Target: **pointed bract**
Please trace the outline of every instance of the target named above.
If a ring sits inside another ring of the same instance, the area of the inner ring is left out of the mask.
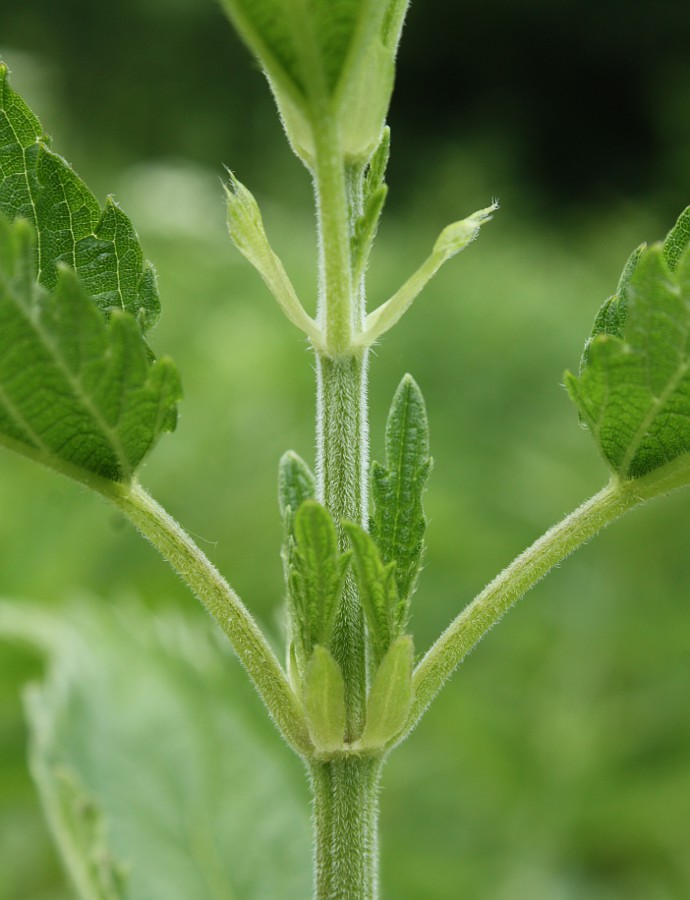
[[[304,702],[310,736],[317,751],[329,753],[342,749],[346,723],[345,698],[345,687],[342,673],[338,665],[326,648],[316,644],[306,671],[303,690]]]
[[[399,736],[406,723],[412,702],[413,641],[411,635],[403,635],[395,640],[375,673],[367,704],[366,723],[360,742],[362,749],[382,750]]]

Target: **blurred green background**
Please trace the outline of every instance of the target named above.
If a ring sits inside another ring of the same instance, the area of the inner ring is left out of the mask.
[[[414,606],[414,634],[420,651],[500,568],[556,520],[600,487],[607,475],[560,384],[564,368],[575,367],[595,311],[613,288],[628,253],[641,241],[661,238],[690,197],[690,5],[661,0],[655,4],[492,0],[479,4],[417,0],[404,33],[392,124],[391,195],[370,271],[371,304],[384,300],[424,257],[440,228],[498,196],[503,207],[475,244],[445,269],[375,354],[371,368],[372,453],[381,459],[385,413],[402,373],[413,373],[428,400],[435,468],[426,504],[430,520],[426,566]],[[173,355],[183,375],[185,394],[177,433],[163,439],[142,476],[147,488],[191,531],[268,629],[278,635],[282,586],[275,484],[277,460],[287,447],[313,458],[313,371],[309,352],[224,235],[221,180],[225,163],[255,192],[264,210],[267,227],[303,297],[315,296],[313,217],[308,178],[284,143],[266,86],[214,3],[201,0],[123,0],[119,4],[6,0],[0,8],[0,51],[55,143],[101,198],[111,191],[132,217],[158,273],[164,312],[153,338],[156,352]],[[690,897],[690,499],[682,494],[664,499],[620,522],[541,583],[469,658],[417,731],[389,762],[382,801],[383,889],[395,900],[542,900],[669,900]],[[107,605],[136,595],[154,609],[175,604],[193,611],[195,602],[154,553],[93,496],[6,452],[0,459],[0,596],[41,600],[57,608],[83,594]],[[39,671],[35,659],[7,645],[0,650],[0,900],[60,900],[68,896],[26,769],[20,687]]]

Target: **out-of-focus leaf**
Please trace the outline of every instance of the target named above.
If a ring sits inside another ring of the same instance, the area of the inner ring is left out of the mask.
[[[54,833],[73,881],[80,886],[82,899],[121,897],[131,900],[261,900],[302,900],[310,894],[310,850],[307,794],[299,789],[300,768],[272,732],[254,713],[243,674],[223,640],[205,621],[190,621],[178,615],[154,615],[132,603],[121,609],[80,605],[58,615],[25,605],[0,602],[0,637],[29,643],[45,654],[48,666],[45,681],[31,687],[26,698],[31,735],[31,765]],[[115,884],[124,870],[122,894],[105,892],[103,885]],[[84,827],[87,810],[94,827]]]

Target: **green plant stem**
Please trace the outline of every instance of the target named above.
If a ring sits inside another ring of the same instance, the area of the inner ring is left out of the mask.
[[[350,248],[350,212],[348,198],[346,169],[336,122],[329,110],[325,111],[315,132],[316,156],[314,174],[314,183],[318,223],[319,245],[319,306],[317,318],[326,336],[325,342],[328,354],[334,358],[350,356],[354,329],[360,326],[364,311],[358,305],[352,283]]]
[[[361,203],[361,184],[353,184],[352,173],[347,170],[336,123],[330,113],[324,113],[315,132],[316,156],[314,177],[319,233],[319,322],[326,336],[326,352],[316,349],[317,395],[316,431],[317,435],[317,496],[330,512],[338,528],[341,551],[347,549],[348,543],[340,524],[344,520],[362,523],[366,521],[368,464],[367,351],[352,350],[353,330],[360,329],[364,315],[364,293],[361,284],[354,285],[351,270],[351,232],[355,203]],[[348,573],[335,623],[331,650],[343,673],[346,693],[347,740],[355,740],[362,732],[366,694],[366,664],[364,619],[354,578]]]
[[[522,596],[554,567],[603,528],[643,501],[687,482],[687,461],[680,481],[668,472],[634,482],[613,480],[603,489],[543,535],[492,581],[462,612],[436,641],[415,669],[413,678],[414,700],[404,735],[413,728],[450,675],[477,643]]]
[[[378,895],[378,799],[382,759],[371,757],[344,756],[331,761],[314,763],[309,767],[314,801],[315,855],[315,900],[374,900]]]
[[[133,524],[137,529],[161,554],[189,587],[226,634],[233,648],[286,741],[301,755],[310,754],[311,746],[301,705],[290,686],[287,677],[261,631],[240,599],[190,537],[165,510],[136,483],[128,487],[112,483],[102,492]]]
[[[367,518],[368,453],[367,350],[353,348],[353,337],[362,329],[365,303],[363,281],[352,274],[351,238],[355,217],[361,212],[363,171],[347,170],[336,123],[325,113],[315,131],[316,153],[314,175],[319,231],[319,309],[317,318],[325,336],[324,349],[315,347],[317,380],[317,498],[326,506],[336,523],[341,551],[350,547],[341,524],[343,519],[365,525]],[[377,893],[378,853],[377,849],[379,760],[346,755],[327,761],[313,762],[310,767],[314,804],[315,856],[315,900],[375,900]],[[367,688],[366,634],[363,614],[354,577],[347,573],[329,647],[344,676],[346,716],[345,740],[353,741],[360,737],[364,726]]]
[[[317,353],[317,497],[328,509],[337,525],[341,552],[350,546],[340,524],[343,520],[364,523],[367,498],[368,441],[366,388],[367,362],[365,353],[343,360],[335,360]],[[349,571],[346,576],[339,607],[334,624],[331,652],[343,671],[347,719],[346,740],[357,740],[363,728],[366,697],[366,664],[364,619],[354,577]]]

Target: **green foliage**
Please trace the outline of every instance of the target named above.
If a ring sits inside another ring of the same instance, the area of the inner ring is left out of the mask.
[[[162,432],[175,428],[175,405],[181,393],[175,367],[167,360],[153,362],[134,316],[115,309],[107,322],[73,271],[61,265],[51,295],[36,280],[35,241],[31,226],[23,220],[11,225],[0,215],[0,441],[57,468],[73,467],[76,478],[80,469],[108,479],[128,481]]]
[[[314,475],[304,460],[295,451],[287,451],[281,458],[279,465],[278,490],[279,509],[285,528],[290,535],[294,536],[294,517],[296,512],[305,501],[314,499],[316,488]]]
[[[50,150],[48,141],[37,118],[22,99],[9,85],[7,67],[0,62],[0,213],[10,219],[25,218],[35,226],[37,237],[35,249],[39,282],[50,292],[57,286],[60,266],[64,264],[75,270],[97,306],[107,315],[114,310],[123,310],[132,314],[145,331],[157,321],[160,308],[154,271],[150,263],[144,263],[141,248],[130,221],[110,197],[102,210],[90,190],[62,158]]]
[[[426,522],[422,504],[422,499],[432,464],[429,452],[429,433],[425,403],[419,387],[410,375],[405,375],[394,396],[386,426],[386,465],[373,462],[371,470],[373,509],[371,531],[385,565],[394,563],[397,589],[405,610],[399,621],[404,629],[410,600],[415,587],[422,560]]]
[[[355,221],[351,242],[351,250],[353,273],[353,281],[357,283],[366,270],[371,250],[389,188],[384,181],[390,153],[390,128],[384,127],[380,143],[367,167],[363,183],[362,211]]]
[[[383,564],[377,545],[371,536],[358,525],[346,522],[345,527],[353,549],[353,560],[359,591],[359,600],[365,613],[368,627],[368,635],[374,666],[378,666],[387,652],[392,642],[400,633],[404,627],[406,618],[406,604],[400,600],[395,577],[395,562]]]
[[[277,756],[272,749],[273,733],[246,713],[244,676],[225,643],[201,619],[189,620],[169,611],[153,617],[149,610],[132,602],[116,609],[99,603],[75,606],[55,614],[33,606],[0,602],[0,638],[24,642],[40,651],[47,661],[47,676],[26,696],[31,737],[31,765],[53,831],[79,896],[90,900],[156,898],[171,900],[278,897],[299,900],[308,895],[309,818],[287,756]],[[117,886],[121,871],[126,873],[122,891]]]
[[[337,663],[325,647],[315,645],[304,677],[303,695],[310,735],[317,751],[327,753],[342,750],[346,724],[345,687],[342,673]]]
[[[265,70],[280,110],[293,149],[310,166],[315,158],[319,120],[328,110],[338,116],[345,154],[352,161],[366,161],[379,143],[393,85],[395,54],[409,0],[308,0],[296,3],[291,0],[224,0],[224,5],[237,29]]]
[[[412,702],[413,639],[409,634],[397,638],[390,646],[375,674],[368,698],[365,727],[361,739],[361,747],[368,749],[382,749],[397,737],[405,726]]]
[[[628,479],[641,477],[687,453],[690,447],[690,207],[682,215],[664,242],[636,250],[626,265],[615,295],[606,302],[599,313],[584,352],[579,377],[566,372],[566,384],[584,422],[592,433],[602,454],[618,477]]]
[[[333,521],[327,510],[314,500],[307,499],[298,507],[294,520],[294,550],[291,556],[291,566],[288,575],[288,600],[293,639],[295,643],[299,668],[304,671],[316,645],[329,646],[332,631],[341,594],[345,572],[349,562],[349,554],[339,553],[337,535]]]

